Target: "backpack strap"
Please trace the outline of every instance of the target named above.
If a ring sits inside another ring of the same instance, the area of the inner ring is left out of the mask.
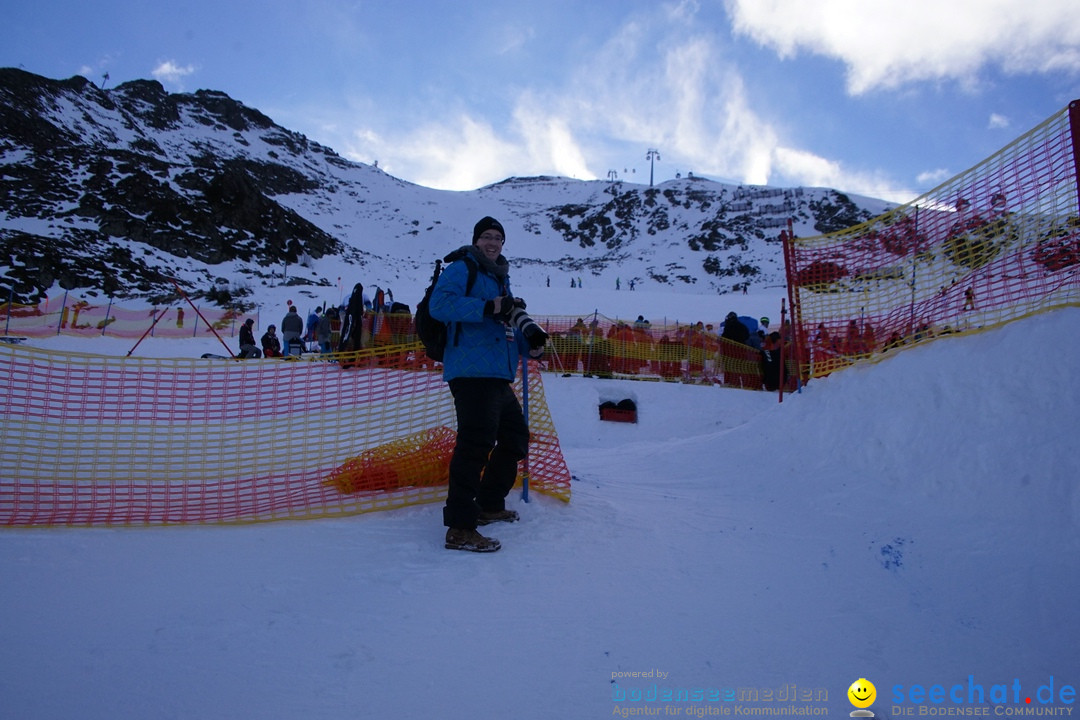
[[[478,271],[478,264],[463,250],[459,250],[454,252],[444,258],[448,263],[458,259],[464,260],[467,270],[467,279],[465,291],[465,296],[469,295],[475,284]],[[453,341],[454,346],[458,346],[461,329],[461,322],[455,322]]]
[[[477,277],[478,269],[477,263],[466,255],[463,259],[465,259],[468,273],[465,293],[467,297],[473,288]]]

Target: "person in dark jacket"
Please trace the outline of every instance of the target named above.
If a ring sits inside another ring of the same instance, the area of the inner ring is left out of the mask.
[[[288,311],[282,321],[282,343],[285,353],[289,354],[293,354],[293,348],[297,347],[297,355],[303,350],[302,339],[304,328],[304,324],[303,320],[299,314],[296,305],[290,305]]]
[[[332,330],[332,324],[331,311],[329,308],[320,316],[316,331],[316,338],[320,352],[327,355],[332,352],[331,344]]]
[[[347,306],[342,322],[338,351],[345,353],[353,352],[363,348],[363,320],[365,309],[363,298],[364,288],[361,283],[357,283],[354,287]]]
[[[750,333],[749,329],[739,320],[737,315],[733,312],[729,312],[724,321],[721,337],[729,339],[742,344],[746,344]]]
[[[523,324],[515,310],[524,306],[511,295],[508,276],[509,264],[501,252],[506,238],[502,224],[488,216],[475,225],[471,244],[446,257],[449,264],[442,273],[430,298],[431,317],[449,324],[442,372],[454,398],[458,430],[449,470],[449,485],[443,521],[447,529],[445,548],[487,553],[500,549],[499,541],[481,535],[476,527],[495,522],[514,522],[519,515],[506,507],[505,500],[516,480],[518,463],[528,452],[529,433],[520,404],[512,388],[522,352],[540,358],[548,335],[532,321]],[[467,293],[470,271],[468,263],[475,265],[475,278]]]
[[[765,389],[769,391],[775,391],[787,380],[787,373],[782,360],[782,345],[780,332],[772,332],[767,337],[762,349],[762,376]]]
[[[321,314],[321,308],[316,307],[307,317],[305,333],[303,338],[306,349],[310,351],[317,349],[317,331]]]
[[[272,324],[268,326],[267,331],[261,338],[264,356],[268,358],[282,357],[281,344],[276,334],[276,327]]]
[[[241,327],[239,333],[239,342],[240,352],[239,356],[241,359],[258,358],[262,355],[255,343],[253,332],[254,319],[248,318]]]

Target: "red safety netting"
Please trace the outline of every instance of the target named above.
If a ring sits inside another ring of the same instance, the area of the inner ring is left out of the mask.
[[[879,358],[883,352],[942,335],[983,330],[1039,312],[1080,303],[1080,222],[1078,210],[1077,158],[1080,134],[1080,104],[1075,102],[983,162],[910,203],[859,226],[820,237],[788,239],[785,245],[789,290],[798,332],[799,358],[803,376],[821,376],[857,360]]]
[[[722,318],[688,323],[665,319],[657,322],[622,320],[595,312],[582,316],[537,316],[533,317],[551,336],[547,358],[540,364],[543,369],[568,373],[635,379],[657,379],[755,389],[763,388],[763,356],[757,349],[720,338]],[[217,337],[227,344],[221,353],[238,353],[238,331],[246,318],[254,318],[256,341],[262,330],[258,314],[218,309],[186,308],[134,307],[67,296],[58,301],[46,300],[36,305],[0,304],[0,319],[6,335],[14,338],[59,335],[123,337],[133,339],[133,350],[146,337],[189,338]],[[377,349],[416,342],[411,314],[370,313],[364,316],[363,347]],[[338,347],[340,322],[332,321],[331,347]],[[305,346],[315,350],[317,346],[309,336]],[[742,318],[756,327],[757,319]]]
[[[65,294],[55,298],[45,298],[42,302],[32,305],[8,303],[0,307],[0,327],[5,335],[40,338],[59,334],[89,337],[97,336],[120,337],[137,339],[144,336],[177,338],[234,337],[248,317],[258,320],[258,312],[242,312],[237,310],[192,306],[179,299],[172,307],[149,306],[131,307],[116,303],[109,299],[84,298]]]
[[[6,388],[0,407],[0,524],[12,526],[244,522],[346,515],[443,500],[455,425],[453,401],[441,376],[414,346],[396,346],[330,360],[311,355],[297,360],[143,359],[70,354],[0,343],[0,384]],[[570,478],[543,393],[540,371],[529,373],[530,488],[569,501]]]

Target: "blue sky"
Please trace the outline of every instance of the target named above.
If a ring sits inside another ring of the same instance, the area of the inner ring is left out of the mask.
[[[648,149],[657,148],[656,182],[691,173],[727,182],[828,187],[903,202],[967,169],[1080,96],[1080,18],[1073,0],[536,0],[374,0],[193,0],[168,3],[48,0],[31,3],[4,0],[0,63],[57,79],[80,74],[107,87],[137,78],[156,78],[170,91],[220,90],[350,159],[372,163],[398,177],[431,187],[466,191],[512,176],[548,174],[649,183]]]

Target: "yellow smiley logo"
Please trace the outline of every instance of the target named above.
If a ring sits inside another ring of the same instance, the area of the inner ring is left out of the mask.
[[[848,692],[848,697],[853,706],[857,708],[866,708],[873,704],[876,698],[876,688],[872,683],[864,678],[860,678],[849,687]]]

